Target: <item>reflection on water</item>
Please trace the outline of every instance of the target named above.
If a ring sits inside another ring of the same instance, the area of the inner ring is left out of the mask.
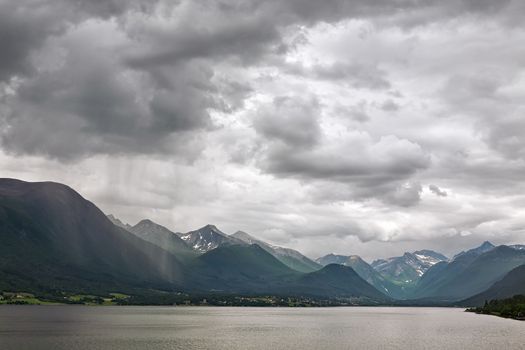
[[[40,349],[48,350],[142,349],[359,349],[525,349],[525,322],[504,319],[467,313],[460,309],[430,308],[398,308],[376,307],[328,308],[305,309],[301,308],[228,308],[206,307],[96,307],[74,306],[0,306],[0,350]]]

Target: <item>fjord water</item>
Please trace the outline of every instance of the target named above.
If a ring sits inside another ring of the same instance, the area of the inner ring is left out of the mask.
[[[218,307],[96,307],[74,306],[1,306],[0,311],[0,349],[6,350],[119,349],[234,349],[371,349],[525,349],[525,322],[467,313],[463,309],[431,308],[349,307],[345,308],[240,308]]]

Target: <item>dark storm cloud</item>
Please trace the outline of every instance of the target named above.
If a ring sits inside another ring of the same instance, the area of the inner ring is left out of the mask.
[[[295,28],[351,18],[378,19],[386,16],[404,27],[414,18],[419,18],[420,23],[472,13],[478,15],[497,13],[497,17],[508,19],[524,8],[515,1],[448,1],[444,2],[401,0],[394,1],[334,0],[320,2],[311,0],[267,1],[223,1],[212,3],[205,1],[162,3],[147,1],[49,1],[0,2],[0,44],[3,53],[0,59],[0,80],[7,81],[14,76],[22,77],[12,87],[16,96],[8,99],[8,113],[3,113],[2,122],[7,125],[2,142],[8,150],[25,153],[38,153],[68,158],[95,153],[133,152],[150,153],[164,150],[163,143],[179,138],[178,133],[205,129],[212,124],[209,113],[214,110],[231,112],[240,107],[248,94],[219,82],[217,78],[218,67],[223,64],[243,65],[247,67],[275,63],[294,46],[284,38]],[[356,88],[387,89],[390,85],[383,72],[375,66],[353,63],[315,64],[309,73],[316,79],[341,80]],[[84,38],[85,45],[64,44],[55,51],[58,69],[43,70],[34,53],[45,48],[53,37],[56,41],[83,26],[91,17],[116,22],[114,32],[100,33],[101,37],[122,36],[126,38],[98,46],[92,44],[98,40],[96,35]],[[259,126],[270,138],[290,136],[289,142],[304,143],[316,138],[316,127],[311,124],[304,125],[304,136],[298,131],[281,131],[282,135],[261,121]],[[64,138],[62,147],[60,138],[48,138],[39,135],[54,134],[58,131]],[[246,87],[242,77],[235,84]]]
[[[134,72],[122,69],[118,57],[111,49],[92,57],[91,52],[105,50],[92,41],[94,33],[87,27],[65,38],[61,46],[68,52],[64,62],[59,69],[46,72],[25,79],[14,96],[7,98],[8,110],[5,117],[9,128],[2,141],[7,149],[20,153],[37,153],[65,159],[96,153],[166,153],[186,137],[179,134],[175,140],[171,136],[177,133],[206,128],[211,124],[206,108],[215,105],[209,93],[213,86],[208,82],[211,73],[205,69],[180,67],[164,75],[163,79],[170,83],[166,88],[137,79]],[[154,91],[151,98],[147,90]],[[187,152],[187,148],[183,147],[180,152]]]
[[[40,48],[49,37],[62,34],[72,25],[93,17],[106,18],[120,15],[129,10],[145,11],[153,5],[156,1],[133,1],[115,0],[111,1],[89,0],[81,1],[49,0],[45,1],[36,0],[16,1],[0,0],[0,45],[2,54],[0,56],[0,81],[8,79],[16,75],[25,75],[35,71],[29,56]]]
[[[327,140],[331,143],[318,145],[311,149],[300,147],[293,147],[278,144],[271,147],[260,165],[262,169],[280,177],[289,177],[304,180],[341,183],[348,187],[344,191],[340,191],[340,195],[330,196],[342,200],[377,197],[402,206],[409,206],[418,203],[421,190],[421,185],[406,184],[407,179],[430,166],[430,160],[427,154],[416,144],[392,136],[384,137],[377,141],[364,134],[353,135],[349,134],[341,140]]]
[[[358,0],[347,1],[343,0],[330,0],[321,2],[313,0],[291,0],[289,1],[276,1],[262,2],[273,9],[273,13],[276,18],[295,18],[309,24],[319,21],[333,22],[346,18],[375,18],[382,21],[403,27],[409,27],[427,24],[444,19],[451,19],[467,15],[478,16],[488,16],[499,21],[504,24],[512,26],[522,24],[519,19],[525,12],[525,6],[521,0],[504,0],[500,1],[484,0],[448,0],[444,1],[432,0],[415,1],[411,0],[380,0],[376,1]]]
[[[142,45],[128,54],[126,61],[130,66],[139,69],[144,69],[166,65],[172,65],[177,63],[200,58],[205,59],[231,58],[238,59],[244,63],[260,59],[264,54],[277,53],[282,49],[281,37],[275,26],[270,23],[254,18],[253,21],[247,20],[229,20],[217,11],[217,18],[210,18],[211,23],[207,23],[202,27],[194,27],[191,22],[170,23],[170,25],[159,27],[151,27],[146,24],[139,25],[132,29],[137,32],[134,36],[141,41]],[[190,18],[198,15],[199,11],[195,11]]]
[[[1,50],[0,61],[0,81],[8,80],[13,76],[19,74],[27,74],[33,70],[33,68],[28,58],[30,52],[40,47],[46,38],[50,35],[60,33],[64,28],[64,24],[59,18],[52,8],[48,8],[45,6],[25,6],[17,2],[4,1],[0,1],[0,46]]]
[[[319,123],[321,109],[318,102],[315,98],[283,97],[277,97],[269,106],[265,106],[261,108],[254,122],[255,130],[269,140],[278,140],[293,148],[308,148],[316,144],[321,134]]]

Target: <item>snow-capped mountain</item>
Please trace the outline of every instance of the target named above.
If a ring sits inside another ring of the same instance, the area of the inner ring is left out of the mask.
[[[287,266],[301,272],[311,272],[320,269],[320,265],[295,250],[281,247],[269,244],[254,237],[243,231],[238,231],[229,237],[238,239],[248,244],[256,244],[271,254]]]
[[[413,263],[413,267],[418,270],[421,275],[432,266],[439,262],[448,260],[448,258],[442,254],[431,250],[420,250],[412,253],[417,259],[417,262]]]
[[[386,259],[380,259],[376,260],[371,264],[374,269],[379,272],[388,279],[397,282],[405,284],[414,282],[418,279],[431,267],[437,263],[449,260],[446,256],[431,250],[421,250],[411,253],[407,252],[402,257],[393,257]]]
[[[214,225],[207,225],[197,230],[184,233],[177,233],[177,235],[191,247],[195,250],[199,252],[204,253],[214,249],[221,245],[226,244],[237,244],[246,245],[246,243],[234,237],[229,236],[221,231]]]

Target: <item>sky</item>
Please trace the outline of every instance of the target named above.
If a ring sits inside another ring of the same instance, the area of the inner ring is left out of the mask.
[[[105,211],[133,224],[146,217],[177,231],[185,232],[212,223],[228,234],[241,230],[272,243],[297,249],[313,258],[329,253],[358,254],[368,260],[425,248],[451,255],[489,240],[496,244],[525,243],[525,2],[518,0],[322,0],[220,0],[214,1],[192,0],[84,0],[0,0],[0,176],[33,181],[54,181],[68,184]]]

